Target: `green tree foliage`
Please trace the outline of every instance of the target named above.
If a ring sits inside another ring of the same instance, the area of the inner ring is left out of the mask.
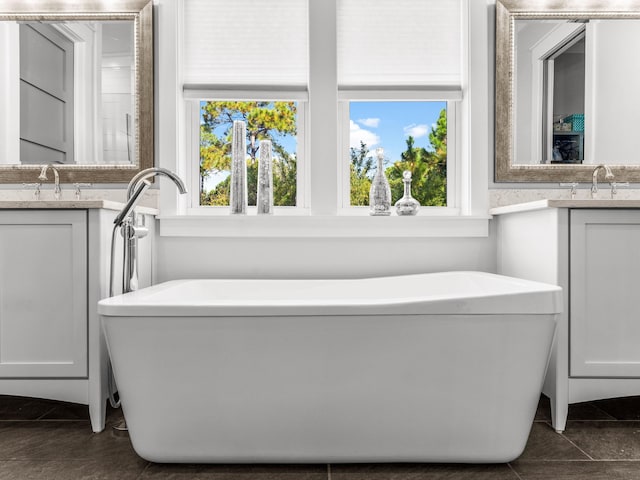
[[[433,151],[421,147],[415,147],[414,137],[409,136],[407,140],[407,150],[401,154],[401,160],[388,167],[386,171],[392,191],[392,199],[394,203],[402,197],[404,188],[402,177],[403,171],[408,170],[412,173],[412,196],[424,206],[446,206],[447,197],[446,192],[447,129],[446,118],[446,109],[442,109],[435,126],[431,128],[429,137]]]
[[[434,150],[434,154],[443,165],[446,173],[447,140],[447,122],[446,109],[442,109],[440,113],[435,128],[432,128],[429,136],[430,142]]]
[[[373,158],[369,155],[369,149],[361,140],[359,149],[354,148],[350,148],[350,204],[353,206],[367,206],[369,203],[369,193],[371,185],[371,170],[373,166]]]
[[[275,151],[277,156],[273,164],[274,206],[296,206],[297,184],[297,160],[295,156],[288,153],[280,146],[276,146]]]
[[[230,171],[231,163],[231,147],[234,120],[242,120],[246,123],[247,141],[247,176],[249,205],[256,205],[258,163],[257,156],[260,140],[268,139],[272,141],[274,154],[274,205],[295,205],[296,193],[296,162],[291,153],[287,152],[280,142],[283,136],[296,135],[296,102],[267,102],[211,101],[204,103],[201,109],[202,119],[200,141],[200,205],[229,205],[230,178],[225,179],[209,192],[204,192],[204,180],[209,176],[219,172]],[[219,138],[215,132],[222,132]]]

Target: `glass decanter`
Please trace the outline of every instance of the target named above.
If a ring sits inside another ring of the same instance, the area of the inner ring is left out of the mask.
[[[416,215],[420,207],[420,203],[411,196],[411,187],[412,175],[410,171],[406,170],[403,173],[404,193],[403,197],[396,202],[395,205],[396,211],[399,216],[409,216]]]
[[[381,148],[376,149],[377,161],[377,170],[371,184],[369,199],[369,203],[370,209],[369,214],[373,216],[389,216],[391,213],[391,192],[389,183],[384,172],[384,167],[383,163],[384,157],[384,150]]]

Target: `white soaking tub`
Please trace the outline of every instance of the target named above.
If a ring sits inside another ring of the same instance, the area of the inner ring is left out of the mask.
[[[288,462],[507,462],[519,456],[525,447],[535,413],[555,331],[555,317],[562,309],[560,287],[480,272],[451,272],[351,280],[182,280],[172,281],[100,301],[98,306],[133,447],[140,456],[153,462]]]

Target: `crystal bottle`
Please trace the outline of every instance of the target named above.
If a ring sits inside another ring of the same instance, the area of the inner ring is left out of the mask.
[[[410,171],[406,170],[403,172],[404,194],[402,198],[398,200],[395,204],[397,215],[402,216],[407,216],[416,215],[420,207],[420,203],[411,196],[411,187],[412,175]]]
[[[230,197],[231,214],[246,214],[248,202],[247,173],[246,156],[246,126],[245,122],[236,120],[233,124],[232,155]]]
[[[260,140],[260,153],[258,169],[257,202],[257,214],[273,214],[273,184],[272,161],[272,144],[270,140]]]
[[[369,199],[370,210],[369,214],[373,216],[387,216],[391,214],[391,192],[389,183],[384,172],[383,159],[384,161],[384,151],[381,147],[376,149],[377,161],[377,171],[372,181],[370,190]]]

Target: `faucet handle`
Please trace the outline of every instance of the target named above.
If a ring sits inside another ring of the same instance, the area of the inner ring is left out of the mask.
[[[575,199],[576,194],[577,192],[577,188],[579,184],[576,182],[573,182],[569,183],[560,183],[559,185],[562,187],[570,187],[571,189],[570,191],[571,199]]]
[[[75,199],[80,201],[81,197],[81,188],[88,188],[92,187],[92,183],[74,183],[75,191]]]
[[[23,187],[25,188],[34,187],[34,196],[35,200],[40,200],[41,189],[40,191],[40,189],[41,183],[37,182],[33,183],[23,183]]]
[[[617,182],[613,181],[612,183],[611,181],[611,199],[615,199],[614,198],[617,193],[617,188],[620,187],[627,187],[630,185],[629,182]]]

